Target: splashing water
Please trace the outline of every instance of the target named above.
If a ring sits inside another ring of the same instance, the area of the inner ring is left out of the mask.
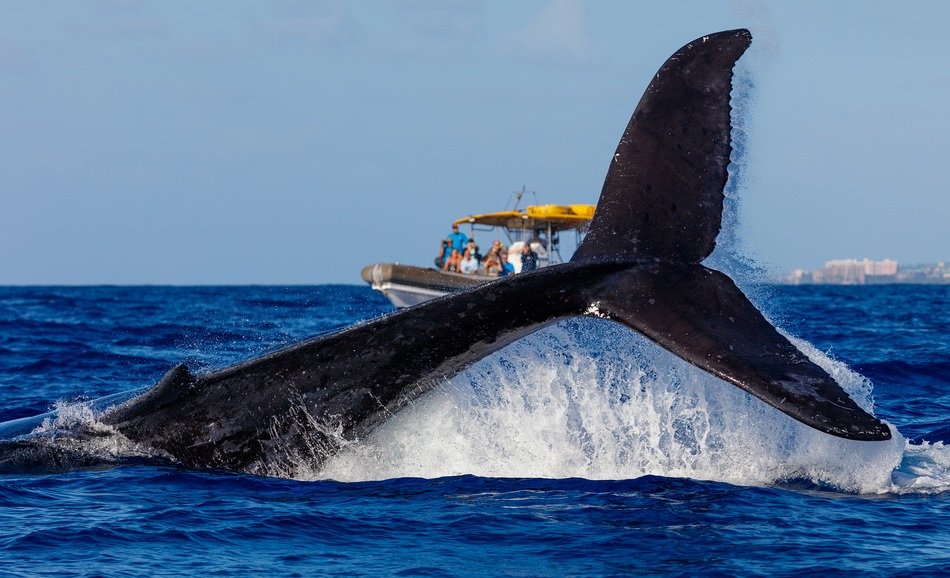
[[[911,444],[892,426],[893,439],[886,442],[858,442],[834,437],[811,429],[735,387],[691,365],[632,332],[607,321],[582,318],[564,321],[507,347],[425,395],[358,442],[339,440],[343,450],[316,472],[307,468],[307,456],[292,464],[294,451],[286,451],[270,470],[283,478],[363,481],[407,477],[430,478],[470,474],[487,477],[629,479],[650,475],[763,486],[804,483],[864,494],[897,493],[938,493],[950,490],[950,447],[940,442]],[[51,449],[84,453],[77,467],[92,456],[98,464],[120,464],[131,458],[167,458],[132,442],[98,419],[100,413],[89,403],[58,402],[54,417],[45,419],[32,435]],[[796,346],[831,375],[863,408],[873,412],[872,385],[868,380],[805,341],[787,335]]]
[[[685,362],[631,332],[599,320],[579,319],[568,321],[523,340],[472,367],[388,421],[367,438],[330,461],[323,470],[308,475],[349,481],[406,477],[437,477],[469,473],[482,476],[611,479],[627,479],[650,475],[721,481],[745,485],[768,485],[801,479],[859,493],[892,492],[892,473],[902,460],[904,440],[895,430],[892,441],[872,443],[840,439],[812,430],[742,391]],[[869,381],[799,340],[795,342],[866,408],[871,406]]]
[[[944,528],[950,515],[950,395],[947,395],[947,287],[784,287],[767,289],[768,314],[807,340],[795,343],[831,372],[862,405],[871,408],[871,379],[877,412],[891,419],[912,442],[848,442],[809,430],[737,389],[678,360],[628,330],[594,319],[563,323],[502,350],[432,392],[371,435],[348,446],[324,471],[288,471],[286,476],[367,480],[404,475],[432,477],[451,472],[623,478],[621,481],[461,476],[435,479],[300,483],[218,472],[176,471],[160,461],[123,459],[133,448],[102,449],[117,459],[138,466],[44,476],[23,474],[23,468],[0,477],[6,571],[27,576],[54,570],[73,574],[813,574],[817,567],[841,575],[938,575],[949,563]],[[4,420],[39,414],[49,401],[79,394],[93,398],[152,383],[174,363],[189,357],[193,343],[221,343],[201,356],[216,367],[272,346],[276,328],[311,322],[290,337],[299,339],[328,327],[324,320],[354,304],[347,324],[389,307],[366,288],[6,288],[0,378],[4,378]],[[102,406],[59,405],[59,419],[49,421],[41,440],[68,440],[76,427],[73,469],[99,468],[76,455],[121,440],[83,439]],[[213,311],[196,337],[165,353],[149,357],[101,354],[118,343],[150,342],[164,353],[177,332],[194,324],[193,311]],[[831,358],[829,351],[869,377],[867,380]],[[873,499],[855,498],[836,489],[870,493]],[[35,320],[70,315],[68,323]]]

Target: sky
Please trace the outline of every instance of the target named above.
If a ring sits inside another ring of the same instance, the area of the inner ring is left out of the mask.
[[[769,272],[819,268],[828,260],[842,258],[894,259],[904,264],[950,260],[950,141],[943,136],[950,132],[950,1],[696,0],[640,2],[625,0],[378,0],[370,3],[326,0],[0,0],[0,284],[360,284],[360,268],[377,261],[429,265],[454,218],[511,207],[514,193],[526,187],[528,203],[596,203],[612,153],[640,95],[664,60],[681,46],[706,33],[746,26],[755,38],[736,71],[743,85],[734,120],[744,153],[735,162],[738,217],[727,223],[741,253]]]

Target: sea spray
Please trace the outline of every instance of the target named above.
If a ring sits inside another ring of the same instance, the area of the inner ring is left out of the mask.
[[[437,477],[464,474],[497,477],[628,479],[648,475],[713,480],[745,485],[768,485],[799,479],[861,493],[890,491],[892,472],[900,462],[905,442],[896,431],[893,441],[873,443],[844,440],[808,428],[739,389],[683,361],[632,332],[601,320],[577,319],[561,323],[518,342],[473,366],[409,407],[331,461],[313,477],[351,481],[405,477]],[[835,375],[841,385],[865,407],[871,404],[868,381],[812,348],[805,352]]]
[[[889,492],[901,494],[938,494],[950,491],[950,447],[943,442],[932,443],[924,441],[919,443],[906,443],[903,458],[892,476],[892,486]]]
[[[29,419],[28,423],[38,423],[31,431],[0,441],[0,473],[58,473],[79,470],[91,470],[104,469],[127,463],[171,463],[171,457],[156,449],[133,443],[111,426],[99,420],[102,414],[96,401],[60,401],[56,402],[49,413]],[[110,396],[114,399],[121,396]]]
[[[260,465],[272,476],[300,479],[374,480],[401,477],[437,477],[472,474],[488,477],[630,479],[650,475],[720,481],[741,485],[768,485],[806,482],[861,493],[940,491],[950,486],[950,450],[941,445],[910,446],[897,431],[889,442],[857,442],[826,435],[803,425],[735,387],[687,363],[631,331],[606,321],[575,318],[530,336],[485,359],[410,405],[362,440],[351,441],[325,431],[340,453],[316,471],[313,456],[328,448],[300,452],[276,451],[274,463]],[[82,455],[83,463],[114,464],[133,458],[165,458],[153,449],[138,446],[98,420],[99,412],[88,403],[60,403],[33,436],[38,449]],[[804,353],[830,373],[863,408],[873,410],[871,382],[804,341],[790,338]]]
[[[690,416],[708,403],[709,430],[696,429],[696,448],[718,453],[720,477],[763,479],[766,487],[652,476],[617,481],[463,476],[434,479],[392,479],[362,483],[298,482],[216,471],[197,471],[150,464],[56,475],[32,475],[20,468],[0,477],[4,569],[11,575],[36,575],[54,569],[62,574],[392,575],[401,574],[614,576],[636,574],[695,575],[705,570],[722,575],[807,575],[819,568],[841,575],[937,575],[950,566],[950,499],[950,398],[947,394],[947,352],[950,345],[950,286],[775,286],[767,291],[777,317],[821,352],[832,352],[872,380],[876,414],[897,425],[907,438],[898,467],[861,466],[893,489],[882,495],[858,496],[811,483],[807,473],[781,477],[794,469],[784,460],[799,460],[802,468],[826,465],[830,458],[808,454],[810,443],[842,460],[866,459],[851,446],[785,421],[793,421],[726,384],[706,386],[707,395],[722,390],[729,400],[701,399],[703,388],[694,388],[695,400],[680,406]],[[197,308],[230,313],[208,319],[208,327],[227,330],[235,310],[253,326],[218,351],[220,365],[267,347],[265,324],[292,325],[342,312],[347,301],[370,303],[354,310],[351,322],[388,307],[366,287],[335,286],[314,288],[240,287],[223,288],[113,287],[0,288],[0,315],[4,321],[0,376],[6,420],[42,412],[51,400],[73,398],[77,390],[95,387],[106,393],[153,382],[191,350],[166,352],[165,345],[152,343],[157,354],[88,355],[88,351],[108,351],[118,335],[152,335],[156,326],[188,327]],[[640,398],[620,399],[629,388],[612,380],[644,380],[653,395],[685,400],[676,392],[659,391],[665,360],[623,345],[619,354],[604,354],[566,325],[537,336],[562,348],[555,372],[571,386],[570,371],[578,373],[576,394],[597,396],[597,389],[581,389],[581,378],[595,367],[599,388],[615,387],[615,407],[647,405]],[[458,420],[457,412],[484,411],[501,401],[498,359],[432,391],[430,407],[449,406],[441,415]],[[437,426],[418,437],[431,444],[471,444],[468,431]],[[305,306],[304,292],[321,297],[326,305],[284,309],[278,317],[268,303],[279,297]],[[604,455],[594,431],[576,438],[587,453]],[[524,377],[508,393],[531,397],[534,381]],[[732,399],[748,405],[725,416],[713,404],[727,405]],[[724,438],[726,427],[755,432],[742,440]],[[608,414],[609,428],[620,429],[625,413]],[[866,380],[842,366],[847,380],[863,388]],[[36,318],[56,319],[63,315],[69,323],[36,325]],[[565,418],[572,428],[585,414],[578,408]],[[877,442],[867,444],[877,456],[892,457]],[[429,418],[425,404],[406,423]],[[404,471],[426,472],[426,463],[404,467]],[[591,324],[592,331],[614,331],[609,324]],[[623,358],[624,365],[602,363],[613,356]],[[654,412],[658,429],[667,410]],[[448,431],[460,437],[432,440]],[[491,378],[471,384],[494,367]],[[322,329],[317,323],[296,338]],[[749,440],[761,442],[761,446],[738,447]],[[778,430],[764,437],[763,426]],[[365,451],[366,439],[353,444]]]

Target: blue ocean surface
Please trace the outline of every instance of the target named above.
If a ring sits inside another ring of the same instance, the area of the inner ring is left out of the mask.
[[[859,402],[896,428],[890,442],[852,442],[815,432],[618,326],[596,319],[568,320],[513,344],[433,390],[317,471],[298,467],[275,479],[140,463],[53,472],[11,471],[0,476],[0,576],[266,575],[289,576],[924,576],[950,574],[950,397],[950,286],[887,286],[763,286],[752,294],[765,313]],[[96,421],[87,400],[153,384],[174,364],[184,361],[196,372],[219,368],[312,335],[333,330],[392,311],[387,301],[367,288],[350,286],[243,287],[0,287],[0,422],[57,409],[61,419]],[[123,445],[106,433],[88,452],[121,454]]]

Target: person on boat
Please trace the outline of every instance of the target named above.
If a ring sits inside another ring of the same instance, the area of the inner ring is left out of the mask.
[[[495,240],[492,245],[488,253],[484,259],[486,271],[488,269],[488,265],[487,265],[490,260],[494,260],[496,265],[499,260],[499,255],[502,250],[503,246],[499,240]]]
[[[468,238],[464,233],[460,233],[457,224],[452,224],[452,233],[446,238],[452,242],[452,248],[459,251],[460,256],[468,243]]]
[[[500,268],[498,276],[503,277],[515,274],[514,266],[508,262],[508,255],[507,251],[502,250],[499,255],[500,255]]]
[[[466,249],[471,253],[471,256],[478,262],[482,262],[483,258],[479,251],[479,247],[475,243],[474,238],[469,238]]]
[[[475,259],[470,250],[466,248],[459,264],[459,271],[464,274],[475,274],[479,266],[479,262]]]
[[[486,276],[493,277],[498,277],[500,273],[501,268],[499,258],[495,255],[490,255],[484,260],[484,272]]]
[[[451,241],[448,239],[444,239],[441,244],[439,255],[435,259],[435,264],[436,268],[441,269],[444,267],[446,258],[450,255],[451,251]]]
[[[548,259],[548,241],[536,231],[530,242],[530,245],[532,249],[537,255],[539,263],[546,262]]]
[[[523,248],[521,258],[522,265],[521,272],[528,272],[537,269],[538,261],[538,254],[532,249],[531,245],[526,243]]]
[[[458,250],[453,248],[448,259],[447,258],[443,267],[443,271],[459,272],[459,269],[461,261],[461,255]]]

